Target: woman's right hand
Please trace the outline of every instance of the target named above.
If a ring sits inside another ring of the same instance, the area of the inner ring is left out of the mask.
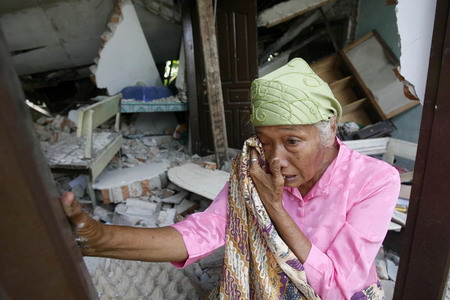
[[[60,200],[64,211],[71,223],[76,237],[76,240],[84,256],[85,255],[95,255],[96,247],[100,245],[105,238],[103,225],[90,217],[86,212],[84,212],[80,203],[75,198],[74,194],[70,192],[67,192],[62,195]]]

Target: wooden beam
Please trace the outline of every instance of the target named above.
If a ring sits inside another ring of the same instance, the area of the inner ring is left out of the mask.
[[[212,126],[213,140],[218,166],[222,166],[223,162],[228,159],[228,147],[222,90],[220,74],[218,53],[215,29],[215,22],[213,12],[212,1],[208,0],[197,0],[197,7],[199,18],[201,41],[202,39],[203,56],[205,68],[205,75],[206,79],[211,122]]]
[[[265,10],[258,14],[257,19],[257,27],[271,27],[287,21],[306,13],[316,8],[329,4],[335,0],[291,0],[283,2],[277,4],[272,7]]]
[[[40,144],[36,137],[31,119],[20,84],[7,48],[0,25],[0,135],[2,139],[0,146],[0,176],[1,180],[0,191],[0,239],[1,243],[0,260],[0,299],[97,299],[97,295],[72,234],[70,226],[59,203],[58,194],[49,169],[40,149]]]
[[[299,35],[302,31],[308,27],[314,22],[320,18],[321,16],[320,12],[316,10],[317,11],[307,13],[305,16],[299,17],[281,37],[267,48],[260,57],[260,64],[264,63],[268,59],[270,55],[276,52]]]
[[[200,140],[199,131],[198,104],[197,97],[196,74],[193,29],[191,13],[191,5],[192,1],[183,1],[182,6],[183,43],[185,52],[186,68],[186,73],[187,93],[189,101],[189,124],[190,140],[191,146],[189,150],[191,155],[196,154],[200,155],[201,142]]]

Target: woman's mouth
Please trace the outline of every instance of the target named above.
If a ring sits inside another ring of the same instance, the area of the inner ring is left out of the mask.
[[[285,182],[291,182],[296,180],[297,176],[298,175],[283,175],[283,177],[285,180]]]

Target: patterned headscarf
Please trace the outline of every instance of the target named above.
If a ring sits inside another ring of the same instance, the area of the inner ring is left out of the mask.
[[[305,61],[299,58],[295,58],[282,67],[260,78],[253,81],[251,88],[251,98],[252,110],[251,121],[254,126],[298,125],[306,125],[328,120],[331,116],[335,115],[339,121],[342,113],[342,109],[338,101],[334,96],[328,85],[316,74]]]

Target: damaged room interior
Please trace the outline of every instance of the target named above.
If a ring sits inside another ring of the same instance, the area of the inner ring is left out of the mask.
[[[450,51],[449,2],[444,0],[259,0],[3,0],[0,4],[0,32],[1,178],[0,235],[2,243],[0,259],[0,299],[207,299],[216,299],[215,290],[220,291],[220,299],[290,299],[288,288],[276,296],[262,297],[257,291],[274,278],[269,272],[262,275],[245,264],[240,266],[236,276],[248,269],[251,277],[263,276],[260,283],[239,295],[229,291],[236,287],[225,279],[238,254],[228,249],[231,237],[241,224],[227,225],[226,237],[202,232],[211,240],[222,239],[225,245],[191,262],[191,249],[203,248],[193,234],[182,235],[190,256],[186,262],[159,262],[83,253],[86,240],[76,235],[77,228],[60,201],[61,195],[70,192],[81,206],[84,214],[102,226],[114,225],[143,229],[172,228],[218,209],[217,197],[233,198],[232,188],[223,196],[224,191],[234,180],[251,181],[253,163],[272,180],[278,174],[265,164],[262,152],[247,152],[252,136],[260,137],[261,132],[253,123],[260,113],[253,99],[258,81],[299,62],[307,66],[310,73],[300,73],[307,88],[318,82],[327,85],[339,107],[335,135],[340,147],[370,158],[374,165],[381,162],[399,174],[398,193],[388,217],[387,232],[373,253],[373,270],[385,298],[369,293],[336,296],[318,289],[311,297],[297,284],[303,299],[423,299],[450,300],[449,270],[450,230],[448,215],[450,208],[449,158],[450,144]],[[327,189],[342,189],[337,195],[349,194],[354,186],[339,180],[355,174],[344,166]],[[328,251],[321,254],[345,261],[362,247],[356,243],[339,255]],[[350,226],[351,208],[343,206],[343,226]],[[313,204],[300,213],[298,224],[308,215],[317,213]],[[274,100],[282,120],[292,111]],[[309,266],[297,267],[315,289],[315,279],[308,278]],[[238,164],[248,163],[247,176],[237,174]],[[314,236],[309,242],[313,251],[323,243]],[[248,218],[256,223],[277,220],[269,213],[267,219]],[[247,193],[244,187],[240,192],[252,203],[254,189]],[[283,175],[285,190],[291,175]],[[269,146],[262,139],[260,146],[265,152]],[[268,241],[260,242],[278,254]],[[311,221],[320,225],[323,214]],[[345,286],[350,277],[335,284]],[[286,272],[284,268],[277,265],[276,272]],[[305,228],[307,238],[313,227]],[[326,205],[332,211],[335,202]]]

